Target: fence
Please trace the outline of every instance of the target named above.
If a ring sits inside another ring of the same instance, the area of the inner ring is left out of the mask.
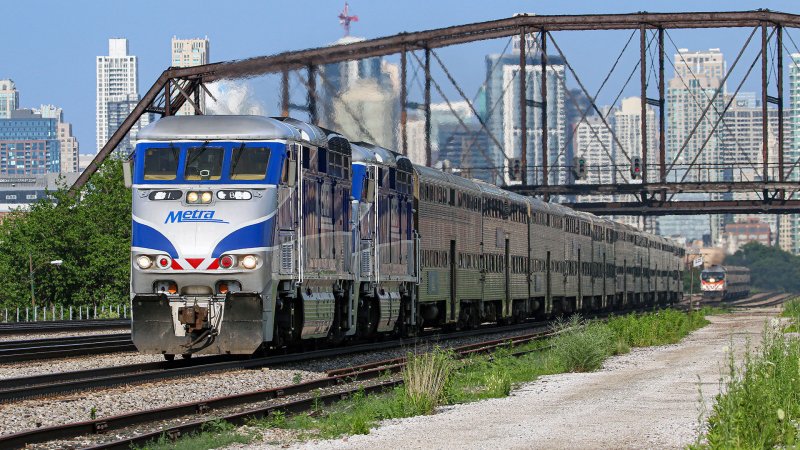
[[[103,305],[98,308],[98,305],[80,306],[72,306],[64,307],[63,305],[48,307],[30,307],[11,309],[4,309],[3,314],[0,318],[4,323],[19,322],[26,322],[49,321],[109,319],[118,318],[128,318],[128,313],[127,304]]]

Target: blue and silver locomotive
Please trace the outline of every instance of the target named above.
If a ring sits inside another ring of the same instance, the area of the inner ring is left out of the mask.
[[[410,335],[426,327],[468,328],[487,322],[506,322],[584,310],[619,309],[636,305],[673,302],[679,299],[683,249],[662,238],[643,233],[617,223],[504,191],[497,187],[412,164],[406,157],[369,143],[351,142],[341,134],[293,119],[250,116],[174,116],[161,119],[142,130],[129,169],[133,198],[131,269],[132,339],[140,352],[164,354],[169,360],[177,354],[249,354],[261,349],[281,347],[315,338],[335,342],[387,333]]]

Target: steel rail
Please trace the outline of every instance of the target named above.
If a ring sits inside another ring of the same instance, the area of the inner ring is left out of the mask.
[[[120,333],[118,334],[106,334],[86,336],[76,336],[27,340],[5,341],[0,342],[0,364],[38,359],[46,359],[106,353],[135,350],[129,333]]]
[[[94,319],[96,320],[72,321],[64,321],[4,323],[0,323],[0,335],[28,334],[42,332],[60,332],[79,331],[121,328],[130,327],[130,319]]]

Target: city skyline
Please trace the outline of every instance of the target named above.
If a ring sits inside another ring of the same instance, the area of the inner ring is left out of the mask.
[[[120,5],[112,11],[101,7],[79,9],[80,13],[96,25],[87,30],[83,27],[65,28],[61,18],[75,14],[74,8],[52,2],[44,13],[26,3],[8,5],[8,13],[21,18],[35,16],[63,36],[55,42],[33,38],[0,49],[0,59],[18,62],[0,73],[0,78],[14,79],[22,95],[20,108],[49,103],[57,104],[67,112],[66,120],[73,124],[84,153],[93,152],[90,138],[94,115],[94,83],[90,59],[104,53],[108,37],[125,37],[129,39],[131,53],[140,57],[140,90],[146,90],[159,73],[170,64],[169,44],[172,37],[208,36],[215,46],[215,61],[237,59],[283,51],[327,45],[342,36],[342,30],[336,18],[342,6],[337,3],[312,2],[303,18],[314,27],[315,33],[292,33],[292,40],[285,37],[291,28],[290,21],[276,21],[261,34],[261,28],[250,24],[271,16],[290,16],[293,10],[288,4],[241,2],[253,10],[253,14],[240,15],[241,8],[215,8],[215,15],[204,14],[214,4],[202,1],[186,11],[186,19],[172,24],[168,29],[142,26],[149,18],[146,12],[157,3],[144,1],[135,5]],[[415,2],[402,6],[395,4],[373,4],[361,1],[351,2],[351,10],[359,14],[361,21],[353,25],[352,35],[373,38],[397,33],[507,17],[519,12],[550,14],[633,12],[642,8],[634,1],[617,2],[612,6],[572,2],[532,7],[528,2],[507,0],[493,3],[492,8],[450,8],[450,1],[432,4]],[[463,69],[481,65],[484,55],[501,51],[506,43],[497,40],[477,43],[464,48],[442,49],[443,57],[454,69],[469,95],[482,83],[482,74]],[[579,73],[582,67],[606,67],[611,64],[603,54],[623,46],[627,33],[608,32],[605,38],[584,42],[574,33],[557,34],[568,57],[583,45],[588,51],[572,61]],[[722,47],[724,52],[740,44],[743,38],[730,29],[712,33],[697,33],[695,48]],[[34,70],[36,58],[46,50],[54,66],[70,67],[58,73],[62,83],[42,83],[40,71]],[[764,7],[791,12],[794,4],[787,1],[757,2],[735,1],[723,6],[729,10],[744,10]],[[270,83],[256,84],[253,91],[265,106],[268,114],[278,114],[276,93]],[[711,2],[695,2],[681,1],[659,6],[659,11],[696,10],[718,10],[721,6]],[[26,20],[12,21],[1,33],[24,33],[20,27]],[[233,28],[215,26],[235,20],[240,24]],[[675,31],[676,44],[682,46],[680,39],[684,32]],[[591,83],[591,73],[587,85],[600,84],[599,78]],[[72,89],[53,89],[60,85],[69,85]],[[415,14],[418,9],[425,9],[429,14]],[[127,17],[124,24],[116,17]]]

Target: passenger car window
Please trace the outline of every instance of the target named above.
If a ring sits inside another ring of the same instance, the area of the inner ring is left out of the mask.
[[[263,180],[265,177],[271,151],[267,148],[257,147],[241,147],[233,149],[231,160],[230,178],[233,180]]]
[[[190,148],[187,152],[184,176],[186,180],[220,180],[224,151],[222,147],[203,147]]]
[[[179,154],[179,149],[175,147],[167,148],[149,148],[145,150],[144,167],[144,180],[172,180],[176,179],[177,173]]]

